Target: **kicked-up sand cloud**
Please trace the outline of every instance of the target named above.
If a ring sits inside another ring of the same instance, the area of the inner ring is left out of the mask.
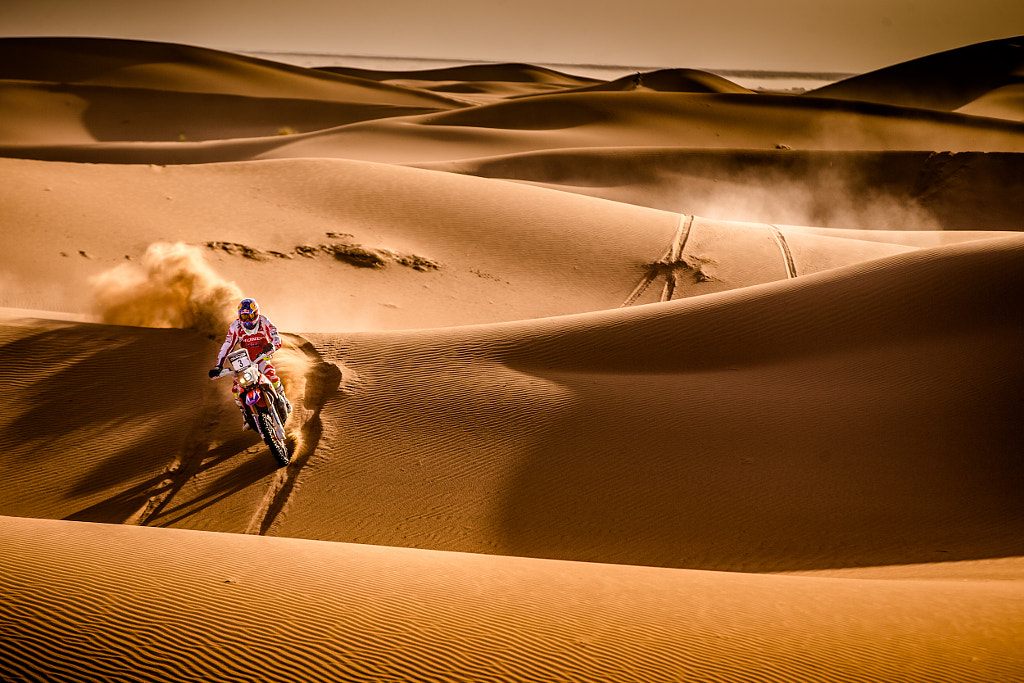
[[[101,322],[115,325],[193,330],[203,337],[220,341],[234,319],[238,303],[244,295],[236,284],[220,277],[209,264],[200,248],[182,243],[154,243],[149,246],[138,263],[123,263],[90,279],[96,314]],[[310,367],[308,358],[297,349],[286,335],[283,348],[276,352],[272,361],[292,397],[302,396],[305,388],[305,376]],[[294,448],[302,449],[301,432],[290,427]],[[216,360],[211,355],[210,366]]]
[[[124,263],[93,278],[90,282],[99,319],[108,324],[192,329],[209,338],[221,338],[234,318],[233,312],[243,294],[235,283],[225,281],[210,267],[199,248],[181,243],[154,243],[147,249],[138,263]]]

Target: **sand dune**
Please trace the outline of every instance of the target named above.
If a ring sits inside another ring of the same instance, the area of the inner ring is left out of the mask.
[[[675,240],[689,243],[675,267],[679,273],[677,298],[788,278],[787,248],[796,274],[815,272],[825,264],[844,265],[897,253],[908,248],[871,240],[872,232],[848,231],[833,239],[809,238],[772,225],[706,219],[527,186],[423,170],[339,160],[288,160],[172,167],[117,165],[99,167],[20,160],[0,161],[12,181],[0,188],[11,221],[24,229],[5,237],[8,252],[4,306],[88,313],[94,294],[79,284],[120,264],[138,263],[150,245],[170,237],[198,246],[221,274],[277,309],[291,330],[428,327],[532,318],[617,307],[649,276],[663,277],[671,263],[663,263]],[[390,267],[360,268],[320,249],[352,244],[394,255]],[[296,301],[282,280],[301,290],[331,282],[315,302]],[[424,271],[400,266],[399,257],[426,259],[437,266]],[[635,302],[658,301],[662,280]],[[379,187],[402,189],[375,200]],[[27,250],[36,254],[30,261],[14,258]],[[51,249],[39,250],[40,238],[53,241]],[[118,199],[130,191],[130,204]]]
[[[1024,37],[1015,37],[972,45],[920,58],[847,79],[809,92],[807,96],[845,100],[873,102],[946,111],[956,111],[1019,121],[1024,120],[1024,109],[1018,96],[1015,105],[996,107],[994,102],[985,102],[999,93],[1019,92],[1020,79],[1024,74]]]
[[[748,94],[752,91],[729,81],[723,77],[707,72],[689,69],[663,69],[649,72],[640,72],[611,81],[582,87],[568,92],[590,92],[635,90],[640,89],[658,92],[727,93],[743,93]]]
[[[605,82],[518,63],[400,72],[295,67],[211,50],[141,41],[0,39],[0,379],[7,388],[0,424],[8,445],[0,456],[0,671],[13,680],[295,680],[579,680],[662,681],[1017,680],[1024,671],[1021,350],[1024,311],[1022,145],[1016,38],[934,55],[799,96],[756,94],[709,73],[674,68]],[[275,360],[296,409],[287,427],[294,462],[281,469],[252,432],[243,432],[226,383],[206,380],[237,297],[255,296],[286,339]]]
[[[640,92],[555,94],[406,119],[355,124],[333,131],[292,138],[261,156],[340,156],[395,163],[407,163],[485,155],[485,151],[507,153],[544,149],[620,146],[672,146],[721,149],[725,148],[826,150],[864,150],[1021,151],[1024,147],[1024,124],[933,111],[773,95],[664,93]],[[402,143],[393,150],[382,144],[385,137]],[[756,129],[747,123],[751,117],[759,120]]]
[[[456,67],[410,71],[386,71],[341,67],[323,67],[318,70],[388,83],[393,85],[416,88],[434,92],[447,93],[479,103],[487,103],[509,97],[548,93],[604,84],[601,80],[576,76],[550,69],[527,64],[477,64]]]
[[[50,84],[19,84],[4,87],[0,97],[6,104],[16,106],[24,118],[19,126],[8,119],[3,143],[23,145],[44,143],[87,144],[96,142],[171,141],[178,142],[286,135],[370,119],[423,113],[434,108],[292,99],[255,98],[233,95],[164,91],[103,86],[54,86]],[[179,111],[202,108],[206,116],[191,123],[182,121]],[[49,115],[55,110],[65,116]]]
[[[422,106],[429,102],[437,108],[459,106],[458,102],[438,95],[381,84],[315,69],[306,69],[237,54],[183,45],[138,41],[83,38],[0,38],[0,53],[3,57],[0,75],[5,80],[147,89],[253,97],[353,103]]]
[[[422,88],[393,85],[380,80],[291,67],[194,48],[116,41],[31,41],[7,39],[6,51],[29,50],[41,67],[8,67],[5,98],[10,104],[0,148],[6,156],[115,163],[190,163],[288,157],[336,157],[393,163],[420,163],[556,149],[643,146],[726,149],[897,150],[1019,152],[1024,144],[1024,124],[926,109],[817,97],[807,98],[753,94],[714,75],[676,70],[640,75],[651,85],[636,88],[636,83],[587,85],[578,93],[579,81],[548,73],[504,77],[562,87],[548,94],[506,99],[475,107]],[[198,92],[208,94],[211,112],[186,125],[176,124],[157,103],[188,105]],[[70,108],[67,121],[58,116],[42,126],[37,115],[57,103]],[[59,77],[60,67],[75,56],[74,72]],[[162,91],[161,99],[145,99],[138,90]],[[485,77],[494,78],[510,71],[494,67]],[[152,141],[150,146],[126,144],[127,140]],[[657,92],[653,90],[698,90],[706,92]],[[438,113],[412,114],[416,110],[432,109]],[[218,143],[188,142],[218,139]]]
[[[417,164],[537,151],[618,147],[665,147],[724,149],[836,151],[845,150],[868,151],[1021,152],[1024,148],[1024,124],[981,117],[862,103],[848,103],[770,95],[667,93],[637,91],[558,94],[500,102],[466,110],[359,122],[307,133],[202,143],[155,143],[143,146],[113,142],[49,145],[20,142],[0,145],[4,156],[100,163],[199,163],[266,158],[341,158],[399,164]],[[760,122],[756,129],[745,123],[752,117]],[[288,122],[289,114],[281,113],[278,120]],[[372,111],[361,107],[358,116]]]
[[[5,670],[25,679],[74,673],[79,677],[154,680],[183,673],[222,679],[294,680],[294,676],[340,680],[662,680],[706,677],[729,681],[748,680],[751,672],[765,681],[860,678],[941,678],[974,681],[1012,679],[1019,672],[1021,595],[1014,582],[839,580],[663,570],[654,568],[557,562],[310,541],[7,518],[1,518],[0,542],[27,560],[13,564],[10,553],[0,556],[0,589],[19,598],[0,603],[0,614],[35,628],[19,631],[16,649],[0,652]],[[147,572],[131,571],[142,561]]]
[[[1017,551],[1020,422],[1011,419],[1022,373],[1011,369],[1020,331],[1012,323],[1022,311],[1010,296],[1020,285],[1021,238],[1012,237],[918,251],[769,284],[676,301],[532,321],[407,332],[293,336],[310,367],[291,383],[305,387],[304,408],[316,412],[318,442],[331,445],[314,453],[304,422],[294,425],[315,476],[292,476],[287,515],[266,525],[276,535],[607,562],[740,571],[790,570],[1004,557]],[[117,358],[142,360],[147,352],[180,359],[193,383],[174,391],[205,396],[177,418],[138,401],[150,381],[129,362],[118,370],[92,355],[65,357],[66,349],[101,346],[118,328],[62,323],[42,332],[38,321],[5,325],[6,350],[21,361],[8,369],[12,377],[55,377],[55,372],[121,387],[109,400],[93,399],[90,412],[52,427],[42,441],[32,435],[36,418],[20,418],[6,427],[20,445],[8,454],[12,463],[35,456],[50,465],[78,439],[93,445],[59,473],[26,468],[4,483],[7,501],[37,478],[51,487],[9,511],[28,516],[85,518],[136,513],[153,494],[187,473],[188,488],[147,522],[243,533],[252,523],[251,490],[211,501],[237,485],[273,475],[269,461],[230,460],[255,442],[235,437],[226,392],[201,391],[196,384],[217,342],[145,329],[119,336]],[[49,413],[69,395],[40,393],[52,379],[11,405],[15,414]],[[834,301],[825,317],[807,315],[824,301]],[[139,471],[136,479],[124,476],[127,462]],[[140,462],[139,449],[157,459]]]
[[[0,99],[5,109],[0,135],[0,144],[15,146],[39,144],[82,144],[113,141],[188,141],[269,136],[323,129],[357,121],[428,112],[466,105],[431,93],[191,47],[131,41],[0,39]],[[202,117],[181,117],[181,111],[202,111]]]

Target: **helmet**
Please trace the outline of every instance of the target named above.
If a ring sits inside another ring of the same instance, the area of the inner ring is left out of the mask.
[[[258,303],[253,298],[245,298],[239,303],[238,310],[238,317],[246,330],[253,330],[256,326],[260,316]]]

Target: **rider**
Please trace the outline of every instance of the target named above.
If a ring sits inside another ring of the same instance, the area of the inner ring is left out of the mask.
[[[281,348],[282,343],[276,328],[267,317],[260,314],[257,302],[251,298],[245,298],[238,305],[238,319],[232,322],[218,356],[216,367],[209,371],[210,378],[220,375],[225,358],[239,342],[247,351],[251,361],[270,347],[275,351]],[[273,365],[265,359],[259,362],[259,369],[271,382],[285,405],[286,411],[291,412],[291,406],[286,397],[282,383]],[[243,430],[251,429],[241,399],[241,387],[236,379],[233,384],[232,391],[236,403],[243,415]]]

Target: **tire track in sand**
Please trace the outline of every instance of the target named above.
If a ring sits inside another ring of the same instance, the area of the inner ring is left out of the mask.
[[[778,227],[771,224],[767,224],[773,235],[773,236],[781,251],[786,264],[787,275],[789,279],[797,277],[797,271],[793,257],[787,241],[784,235]]]
[[[293,451],[290,464],[277,470],[266,492],[249,521],[245,533],[262,535],[266,534],[288,502],[302,470],[318,446],[323,430],[321,411],[340,386],[342,378],[342,372],[338,365],[324,360],[309,341],[298,335],[286,334],[292,345],[303,356],[308,368],[304,376],[302,402],[293,398],[293,412],[291,420],[300,419],[297,433],[289,428],[289,448]]]
[[[684,214],[679,214],[676,231],[670,246],[661,259],[651,264],[643,277],[620,307],[630,306],[643,295],[652,283],[661,275],[665,274],[666,280],[660,299],[662,302],[671,300],[678,282],[677,270],[679,266],[688,267],[682,259],[682,254],[692,226],[695,216]]]

